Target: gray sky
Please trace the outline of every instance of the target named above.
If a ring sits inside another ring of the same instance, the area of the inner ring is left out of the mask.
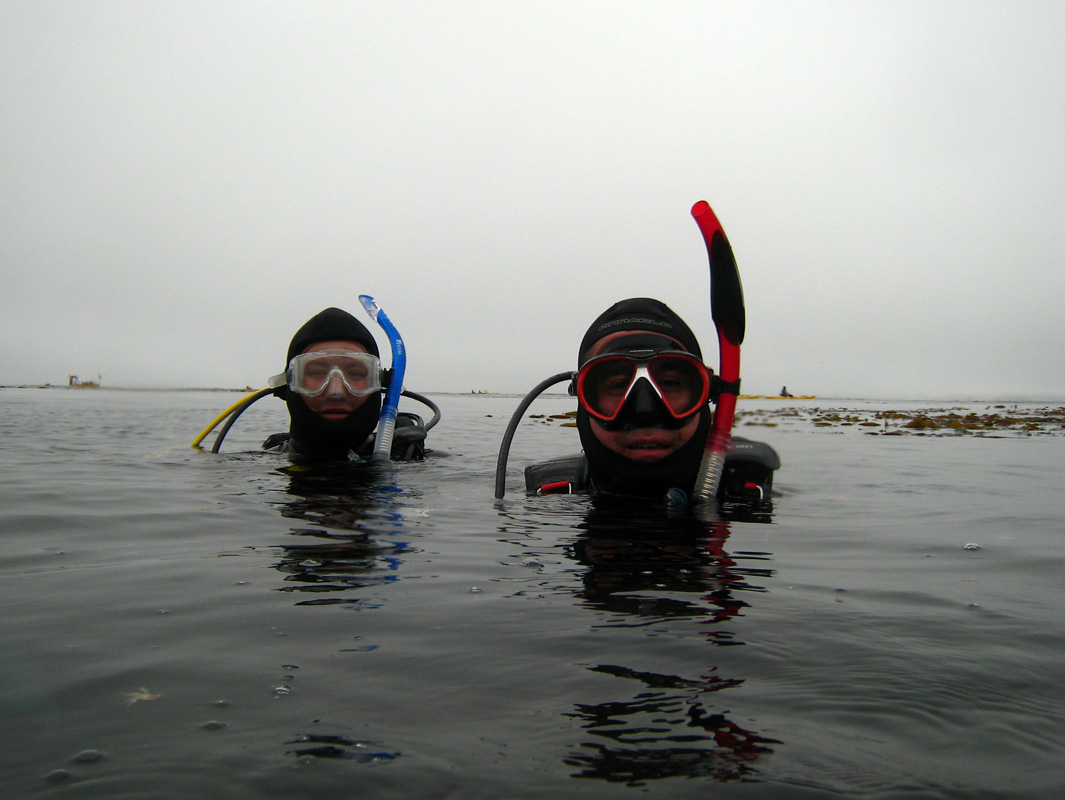
[[[826,397],[1062,399],[1065,281],[1065,4],[1050,2],[528,2],[195,2],[5,0],[0,6],[0,328],[3,344],[0,383],[62,383],[71,372],[115,386],[260,386],[282,367],[288,340],[303,321],[330,304],[348,309],[380,333],[358,305],[359,293],[373,294],[404,336],[409,355],[406,386],[417,391],[526,391],[543,378],[574,366],[577,344],[592,318],[618,298],[658,296],[689,321],[716,367],[706,252],[689,207],[702,198],[713,205],[733,245],[744,284],[748,320],[742,374],[748,393],[792,392]]]

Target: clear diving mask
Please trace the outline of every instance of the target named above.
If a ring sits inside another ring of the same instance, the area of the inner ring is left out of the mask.
[[[292,358],[286,372],[271,377],[268,384],[272,389],[287,385],[292,392],[309,397],[315,397],[327,391],[331,385],[338,384],[340,389],[354,396],[365,396],[381,391],[381,366],[378,357],[367,353],[349,350],[322,350],[300,354]]]

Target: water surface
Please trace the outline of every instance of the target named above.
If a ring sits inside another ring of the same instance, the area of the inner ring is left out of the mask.
[[[0,389],[0,440],[5,466],[0,513],[0,710],[5,796],[89,798],[504,797],[781,797],[1044,798],[1065,790],[1065,697],[1061,684],[1065,443],[1060,425],[1033,430],[902,429],[919,411],[993,413],[992,404],[741,401],[737,433],[769,441],[784,459],[771,513],[702,519],[658,510],[601,507],[582,497],[525,498],[519,469],[530,461],[579,449],[575,430],[549,418],[526,420],[515,438],[506,499],[492,499],[496,449],[517,397],[434,395],[446,415],[429,442],[453,455],[386,469],[356,466],[339,476],[289,470],[283,458],[255,451],[265,435],[287,426],[283,404],[269,397],[237,422],[218,455],[190,450],[190,440],[238,395],[208,392]],[[572,408],[568,397],[539,400],[531,412],[549,415]],[[844,410],[859,421],[825,420]],[[885,409],[910,415],[884,422]]]

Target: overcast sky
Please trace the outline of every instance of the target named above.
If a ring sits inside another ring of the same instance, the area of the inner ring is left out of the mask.
[[[689,321],[716,367],[706,251],[689,209],[700,198],[713,205],[733,245],[744,285],[748,322],[741,363],[745,392],[876,398],[1065,399],[1065,46],[1065,2],[949,2],[445,2],[3,1],[0,5],[0,331],[0,384],[64,382],[70,372],[114,386],[261,386],[282,367],[291,334],[311,315],[334,304],[367,321],[387,353],[387,341],[360,308],[358,294],[373,294],[403,335],[408,351],[407,389],[525,392],[546,376],[574,367],[578,342],[594,316],[619,298],[657,296]]]

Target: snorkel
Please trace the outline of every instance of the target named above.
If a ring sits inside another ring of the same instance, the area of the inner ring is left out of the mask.
[[[359,300],[370,317],[379,324],[387,336],[391,345],[392,357],[391,377],[382,407],[371,461],[389,461],[405,370],[406,356],[402,338],[385,313],[370,295],[360,295]]]
[[[720,391],[711,428],[707,438],[704,454],[696,480],[694,493],[696,500],[705,502],[715,498],[721,480],[726,456],[731,443],[731,435],[739,386],[740,346],[745,334],[745,313],[742,288],[733,252],[719,221],[708,203],[699,200],[692,208],[691,213],[699,227],[706,244],[710,263],[710,281],[711,311],[718,335],[720,360]]]

